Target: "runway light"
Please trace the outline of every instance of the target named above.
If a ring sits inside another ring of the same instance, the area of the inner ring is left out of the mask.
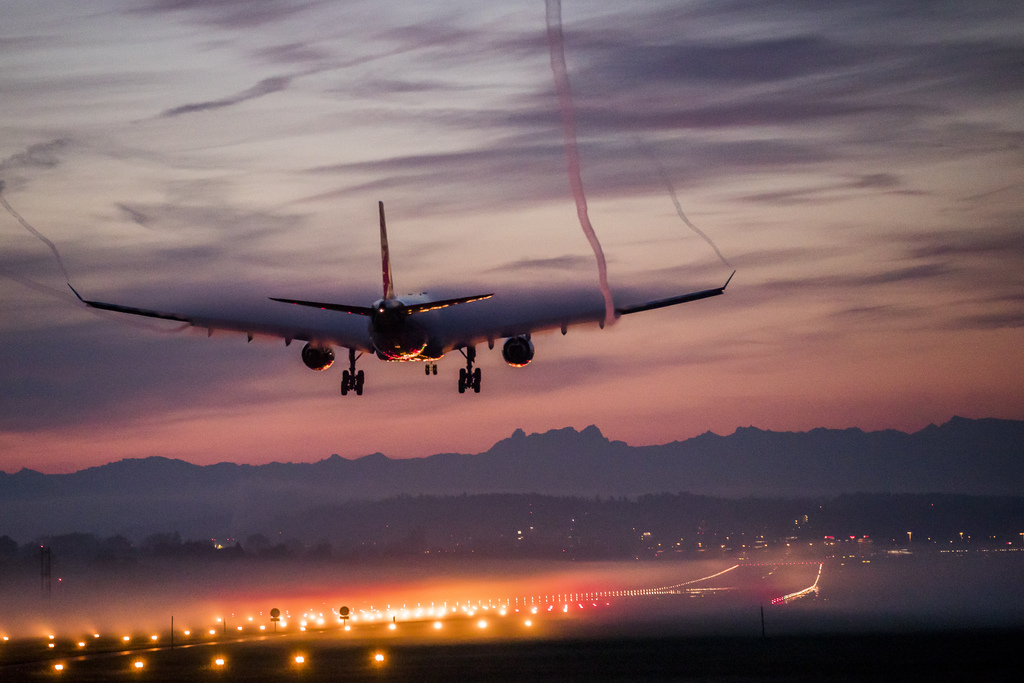
[[[263,631],[264,630],[266,629],[265,625],[260,625],[259,630]]]
[[[78,647],[85,647],[86,643],[83,641],[81,641],[77,643]]]
[[[135,669],[140,670],[144,667],[144,663],[141,661],[135,661],[133,665]]]
[[[190,630],[184,630],[183,633],[185,636],[189,636],[190,634]]]
[[[305,659],[303,655],[299,655],[294,658],[295,663],[297,664],[301,664],[305,663]]]
[[[209,631],[209,635],[216,635],[216,630],[214,629],[210,629]]]
[[[379,664],[384,662],[385,658],[383,654],[381,653],[376,653],[374,656],[374,661]]]
[[[59,672],[64,670],[64,665],[62,664],[54,664],[54,669]]]
[[[530,627],[532,626],[532,620],[528,619],[525,622],[525,626]]]
[[[482,629],[487,628],[487,621],[482,619],[478,621],[477,626]]]
[[[433,628],[439,630],[442,628],[442,622],[438,621],[434,621]]]
[[[123,636],[122,640],[125,642],[127,642],[130,640],[130,636]]]
[[[225,662],[226,661],[222,658],[218,658],[214,660],[215,667],[216,666],[224,666]]]
[[[350,631],[351,629],[351,628],[347,623],[344,627],[345,632],[346,631]]]
[[[152,635],[151,638],[152,641],[156,641],[158,640],[158,636],[156,635]]]
[[[54,640],[55,636],[53,635],[49,635],[48,637],[50,640]]]
[[[54,648],[55,646],[55,644],[53,643],[49,643],[48,646],[50,648]]]
[[[389,630],[394,630],[397,628],[396,623],[393,622],[389,624]]]
[[[101,634],[95,633],[93,635],[94,638],[99,638]]]
[[[237,629],[238,631],[242,631],[243,629],[243,627],[242,626],[238,626]]]

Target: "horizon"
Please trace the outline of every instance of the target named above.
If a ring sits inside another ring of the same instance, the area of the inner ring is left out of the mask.
[[[259,463],[240,462],[225,460],[203,463],[193,462],[180,457],[170,457],[162,455],[150,455],[137,457],[129,456],[68,471],[45,471],[25,466],[13,472],[0,468],[0,474],[14,475],[24,470],[46,475],[73,474],[120,463],[158,459],[181,462],[198,467],[209,467],[225,464],[246,465],[256,467],[268,465],[316,464],[338,458],[349,461],[354,461],[381,456],[390,461],[397,461],[425,459],[440,455],[484,455],[499,444],[516,438],[519,433],[525,438],[544,436],[556,432],[572,431],[576,436],[594,428],[606,442],[613,443],[622,443],[629,447],[663,446],[691,441],[708,435],[720,438],[728,438],[741,432],[750,430],[775,434],[806,434],[822,430],[836,432],[857,431],[864,434],[874,434],[891,431],[910,436],[918,434],[931,428],[942,428],[954,421],[982,422],[987,421],[1020,422],[1024,421],[993,417],[971,418],[955,415],[944,422],[931,423],[913,431],[891,429],[865,430],[858,427],[833,428],[829,427],[815,427],[805,430],[778,430],[766,429],[753,425],[737,426],[731,433],[720,433],[708,430],[697,435],[656,444],[633,444],[609,437],[594,423],[580,429],[570,426],[549,429],[542,432],[528,432],[521,428],[516,428],[507,436],[500,438],[484,450],[472,453],[455,450],[442,451],[430,454],[401,457],[378,451],[351,456],[346,456],[336,453],[310,460],[271,460]]]

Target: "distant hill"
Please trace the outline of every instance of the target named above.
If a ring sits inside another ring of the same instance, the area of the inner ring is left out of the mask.
[[[26,469],[13,474],[0,473],[0,533],[22,538],[73,531],[138,535],[174,529],[203,535],[258,528],[289,513],[356,500],[375,500],[402,494],[536,493],[561,496],[616,497],[666,492],[731,497],[825,497],[851,493],[933,493],[1024,496],[1024,421],[953,418],[947,423],[914,432],[815,429],[809,432],[774,432],[747,427],[725,437],[709,433],[690,439],[658,446],[635,447],[605,438],[595,425],[579,431],[569,428],[528,435],[520,429],[482,454],[440,454],[418,459],[391,459],[379,453],[352,460],[335,456],[313,463],[274,463],[258,466],[227,463],[205,466],[164,458],[128,459],[70,474],[48,475]]]

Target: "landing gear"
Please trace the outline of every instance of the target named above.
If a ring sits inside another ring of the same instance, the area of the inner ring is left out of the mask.
[[[465,392],[467,389],[471,389],[476,393],[480,393],[481,375],[481,368],[474,369],[473,364],[475,360],[475,347],[467,347],[464,351],[460,348],[460,352],[465,356],[468,365],[460,370],[458,389],[460,394]]]
[[[343,396],[347,395],[350,390],[354,390],[357,395],[362,395],[364,383],[364,374],[362,370],[357,372],[355,366],[356,361],[362,354],[361,352],[357,357],[355,349],[349,349],[349,369],[343,371],[340,391]]]
[[[433,362],[429,362],[425,364],[425,374],[429,376],[430,374],[437,375],[437,364]]]

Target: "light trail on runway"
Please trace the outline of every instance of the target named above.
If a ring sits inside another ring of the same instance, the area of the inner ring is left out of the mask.
[[[771,605],[784,604],[790,600],[798,598],[813,592],[817,593],[818,589],[818,584],[821,577],[823,567],[823,563],[819,563],[819,567],[817,575],[813,584],[807,588],[779,597],[775,598],[771,601]]]

